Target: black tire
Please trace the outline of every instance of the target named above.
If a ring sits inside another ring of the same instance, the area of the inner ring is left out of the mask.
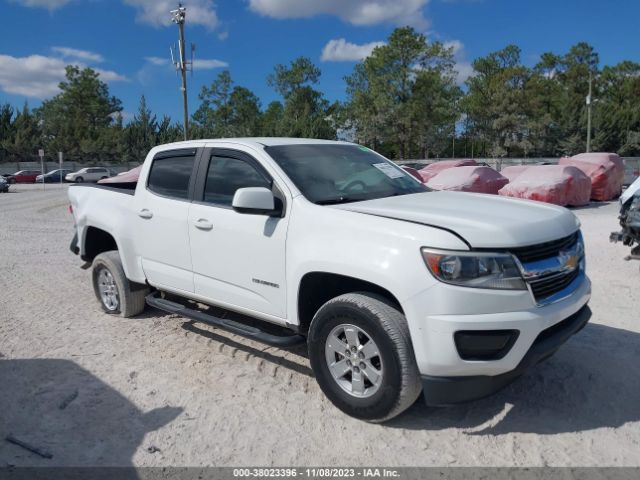
[[[376,423],[384,422],[400,414],[414,403],[420,394],[422,389],[406,319],[400,311],[384,298],[371,293],[351,293],[334,298],[321,307],[314,317],[310,326],[308,338],[310,363],[321,389],[333,404],[343,412],[353,417]],[[378,347],[383,375],[378,389],[369,398],[359,398],[345,391],[334,378],[330,371],[325,352],[327,339],[333,330],[343,324],[353,325],[366,332]]]
[[[82,183],[84,182],[84,178],[80,176],[75,179],[75,183]]]
[[[149,292],[148,286],[131,282],[127,278],[124,272],[118,251],[108,251],[97,256],[93,261],[92,280],[94,291],[99,302],[102,308],[107,314],[118,315],[125,318],[133,317],[143,312],[146,305],[145,297]],[[101,293],[99,284],[103,270],[106,270],[105,275],[111,275],[115,284],[117,291],[117,305],[114,309],[114,304],[108,305],[105,302]]]

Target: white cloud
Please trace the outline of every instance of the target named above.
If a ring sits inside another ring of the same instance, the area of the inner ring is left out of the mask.
[[[176,8],[176,0],[124,0],[124,3],[133,7],[138,11],[136,19],[142,23],[146,23],[156,27],[163,26],[169,26],[172,22],[170,12]],[[219,23],[213,0],[185,0],[183,3],[187,10],[187,22],[190,24],[203,25],[210,29],[217,27]]]
[[[71,0],[10,0],[14,3],[17,3],[23,6],[27,7],[42,8],[46,8],[52,11],[56,9],[60,8],[71,2]]]
[[[127,82],[130,80],[125,76],[113,71],[100,69],[94,69],[100,76],[101,80],[108,83],[113,82]]]
[[[463,43],[458,40],[453,40],[444,42],[444,46],[451,49],[456,62],[455,69],[457,74],[456,81],[458,85],[463,85],[468,78],[474,75],[475,72],[471,63],[467,60]]]
[[[168,26],[172,23],[170,11],[175,9],[177,4],[177,0],[123,0],[124,3],[137,9],[137,20],[142,23],[146,23],[157,27],[162,26]],[[218,26],[219,22],[215,9],[214,0],[185,0],[182,2],[187,9],[187,19],[190,24],[201,25],[205,26],[211,30]],[[19,4],[26,7],[41,8],[45,8],[51,11],[58,9],[65,6],[75,0],[8,0],[11,2]]]
[[[384,42],[372,42],[360,45],[348,42],[343,38],[339,39],[333,39],[328,42],[323,49],[321,57],[321,61],[359,61],[369,56],[376,47],[384,45]]]
[[[0,88],[7,93],[39,98],[46,98],[55,95],[58,91],[58,84],[65,76],[65,64],[62,60],[36,55],[20,58],[0,54]]]
[[[149,63],[156,66],[165,66],[170,64],[170,62],[168,58],[164,58],[152,56],[148,57],[145,57],[145,60]]]
[[[228,63],[220,60],[212,59],[194,59],[194,68],[197,70],[208,70],[220,68],[225,68],[229,66]]]
[[[87,61],[89,62],[100,63],[104,61],[104,57],[100,54],[84,50],[77,49],[65,47],[52,47],[52,51],[58,54],[64,58],[69,58]]]
[[[0,89],[6,93],[41,99],[50,98],[59,92],[58,84],[65,79],[65,68],[69,63],[63,59],[38,55],[33,55],[26,57],[14,57],[7,55],[0,55]],[[101,79],[106,82],[126,81],[127,78],[115,72],[106,70],[96,70],[100,75]],[[84,67],[83,63],[77,66]]]
[[[464,49],[464,46],[462,42],[458,40],[453,40],[449,41],[443,43],[444,47],[452,49],[453,56],[463,53]]]
[[[464,61],[456,62],[456,72],[458,72],[458,78],[457,76],[458,85],[463,85],[469,78],[474,76],[476,72],[470,62]]]
[[[466,81],[466,80],[475,75],[475,71],[471,63],[467,61],[458,61],[455,68],[457,72],[457,81],[458,85],[463,85]]]
[[[194,68],[197,70],[209,70],[228,67],[228,63],[220,60],[214,59],[194,59]],[[166,58],[151,56],[145,58],[146,62],[150,65],[160,67],[170,66],[171,64],[169,58]]]
[[[280,19],[291,18],[306,18],[324,14],[336,16],[347,22],[357,25],[372,25],[382,23],[390,23],[398,25],[409,25],[419,28],[424,29],[429,25],[422,12],[429,0],[250,0],[250,9],[262,15]]]

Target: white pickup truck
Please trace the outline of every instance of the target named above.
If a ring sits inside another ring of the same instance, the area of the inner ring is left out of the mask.
[[[379,422],[392,418],[410,406],[422,392],[427,405],[448,405],[484,397],[508,384],[529,367],[551,355],[588,322],[591,284],[585,273],[584,247],[578,219],[568,210],[546,204],[478,194],[431,191],[394,164],[368,148],[344,142],[297,139],[259,138],[193,141],[156,147],[148,154],[137,183],[128,188],[74,184],[68,191],[77,231],[70,249],[93,266],[93,288],[105,312],[130,317],[142,312],[146,304],[283,348],[307,341],[310,363],[323,392],[340,409],[353,417]],[[212,314],[222,308],[239,318]]]

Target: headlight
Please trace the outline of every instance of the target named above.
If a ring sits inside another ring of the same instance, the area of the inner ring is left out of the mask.
[[[511,255],[498,253],[452,252],[422,249],[423,258],[428,268],[435,278],[442,282],[455,285],[477,288],[511,290],[526,290],[526,286],[519,269]]]

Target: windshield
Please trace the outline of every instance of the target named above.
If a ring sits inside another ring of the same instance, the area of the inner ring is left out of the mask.
[[[324,205],[353,202],[429,191],[428,188],[416,181],[413,177],[397,166],[365,147],[342,144],[311,144],[309,145],[290,145],[266,147],[265,149],[269,154],[291,179],[306,198],[313,203]]]

